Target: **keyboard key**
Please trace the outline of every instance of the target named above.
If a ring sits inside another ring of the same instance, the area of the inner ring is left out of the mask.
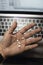
[[[43,34],[42,37],[43,39]]]
[[[16,32],[17,32],[17,30],[13,31]]]
[[[1,19],[0,19],[1,22],[3,20]]]
[[[11,28],[11,26],[8,27]]]
[[[43,23],[43,20],[41,20],[40,23]]]
[[[4,28],[4,26],[1,27]]]
[[[6,21],[6,19],[3,20]]]
[[[0,32],[2,32],[2,29],[0,29]]]
[[[6,32],[5,28],[3,31],[4,32]]]
[[[10,19],[7,19],[8,22]]]
[[[28,21],[31,22],[31,19]]]
[[[25,22],[28,22],[28,19],[25,19]],[[22,21],[21,20],[21,22],[22,22]]]
[[[39,23],[39,20],[36,20],[37,23]]]
[[[9,25],[11,25],[11,22],[9,22]]]
[[[34,30],[34,27],[32,27],[32,30]]]
[[[1,25],[4,25],[4,22],[1,22]]]
[[[41,31],[41,34],[43,34],[43,31]]]
[[[22,19],[22,22],[24,22],[24,19]],[[26,21],[26,20],[25,19],[25,21]]]
[[[8,28],[8,26],[5,26],[5,28]]]
[[[3,36],[4,34],[5,33],[0,34]]]
[[[40,27],[41,27],[41,23],[37,25],[39,26]]]
[[[13,21],[13,19],[10,20]]]
[[[38,29],[38,27],[35,27],[35,29]]]
[[[0,27],[1,29],[1,25]]]
[[[39,24],[34,25],[37,26]]]
[[[36,33],[39,34],[41,34],[41,32]]]
[[[33,23],[35,23],[35,19],[34,18]]]
[[[42,26],[43,28],[43,23]]]
[[[7,22],[5,22],[5,25],[7,25]]]
[[[1,32],[0,35],[1,37]]]
[[[41,35],[38,35],[38,37],[41,37]]]
[[[36,33],[34,36],[35,37],[37,37]]]

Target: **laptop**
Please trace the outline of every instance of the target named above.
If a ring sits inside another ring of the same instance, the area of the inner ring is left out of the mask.
[[[22,54],[28,58],[29,57],[39,58],[43,58],[43,0],[37,0],[39,1],[35,0],[0,0],[0,41],[1,41],[3,37],[5,32],[10,28],[8,27],[12,27],[11,26],[14,21],[15,20],[16,20],[18,24],[16,30],[15,28],[14,34],[16,32],[25,26],[32,22],[36,23],[36,26],[35,26],[29,30],[27,31],[30,31],[34,29],[38,29],[36,28],[40,27],[42,28],[42,31],[41,32],[34,35],[31,37],[37,37],[42,36],[42,40],[38,42],[39,46],[39,47],[33,49],[28,51],[29,52],[24,52],[26,53]]]

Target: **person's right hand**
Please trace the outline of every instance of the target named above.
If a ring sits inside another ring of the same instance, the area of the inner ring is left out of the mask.
[[[16,28],[17,24],[15,21],[12,26],[11,25],[11,29],[10,27],[9,29],[5,34],[2,41],[1,40],[2,44],[2,45],[0,45],[1,46],[2,46],[2,49],[0,53],[4,56],[2,57],[11,56],[12,56],[20,53],[33,48],[37,47],[39,45],[35,42],[37,42],[42,39],[42,37],[30,38],[31,36],[41,31],[41,29],[40,28],[33,30],[30,32],[25,32],[29,29],[31,28],[36,24],[34,23],[28,24],[28,25],[24,27],[20,30],[14,34],[13,33],[14,29]],[[24,35],[24,33],[25,33],[25,34]],[[35,44],[32,44],[33,43]],[[31,45],[30,46],[30,44],[31,44]]]

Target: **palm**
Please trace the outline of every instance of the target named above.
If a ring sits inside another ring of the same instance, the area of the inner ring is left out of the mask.
[[[17,38],[19,40],[21,39],[22,36],[22,34],[18,32],[18,33],[15,34],[13,35],[13,34],[10,34],[7,31],[6,34],[5,34],[2,42],[3,42],[3,47],[7,49],[8,46],[9,52],[8,51],[9,55],[17,54],[23,52],[25,48],[25,44],[23,44],[25,40],[21,40],[21,42],[22,43],[20,48],[18,48]],[[15,50],[16,50],[16,51]],[[15,51],[15,52],[14,52]]]
[[[3,41],[0,43],[2,43],[1,46],[2,44],[4,48],[5,48],[11,45],[12,47],[11,43],[12,44],[16,47],[14,48],[17,48],[17,44],[16,40],[19,39],[20,40],[22,36],[21,33],[17,32],[19,33],[14,34],[14,35],[7,32],[6,32],[4,36]],[[24,43],[22,47],[25,47],[25,45]]]
[[[3,39],[1,43],[2,43],[1,46],[6,49],[4,49],[5,53],[9,54],[7,55],[12,55],[20,53],[24,51],[25,50],[31,49],[37,47],[39,45],[37,44],[29,45],[32,43],[34,43],[42,39],[43,38],[39,37],[29,39],[29,37],[30,37],[34,34],[41,31],[41,29],[40,28],[27,33],[27,32],[26,31],[32,27],[36,24],[33,23],[29,25],[27,26],[26,26],[19,31],[13,35],[13,32],[17,25],[15,22],[11,27],[5,34]],[[19,43],[21,44],[18,44],[17,40],[19,40]],[[26,32],[26,34],[24,34],[25,32]],[[18,46],[21,45],[20,47]]]
[[[11,42],[12,42],[12,45],[11,44],[9,48],[10,48],[10,50],[15,51],[15,52],[10,52],[10,54],[14,54],[14,53],[17,54],[17,53],[23,52],[25,48],[25,43],[24,42],[25,42],[25,39],[21,40],[22,37],[22,34],[18,32],[18,33],[16,33],[15,35],[11,35],[12,36],[12,39]],[[18,48],[18,42],[17,41],[17,39],[20,40],[21,43],[21,47]],[[15,51],[16,50],[16,51]]]

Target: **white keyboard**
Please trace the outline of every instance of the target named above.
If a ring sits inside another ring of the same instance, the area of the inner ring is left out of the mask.
[[[3,15],[0,15],[0,36],[3,36],[5,32],[9,29],[9,26],[10,28],[12,24],[16,19],[17,23],[17,27],[14,32],[16,32],[22,28],[30,23],[34,22],[35,24],[36,22],[36,26],[29,30],[27,31],[30,31],[34,29],[38,29],[36,28],[41,27],[42,28],[42,32],[38,33],[39,34],[34,35],[35,37],[42,36],[43,38],[43,18],[38,16],[33,16],[35,15],[31,16],[25,15],[27,16],[23,15],[16,16],[18,15],[14,16],[16,15],[12,15],[10,14],[8,15],[4,14],[5,15],[1,14]],[[8,16],[10,15],[11,15],[12,16]]]

